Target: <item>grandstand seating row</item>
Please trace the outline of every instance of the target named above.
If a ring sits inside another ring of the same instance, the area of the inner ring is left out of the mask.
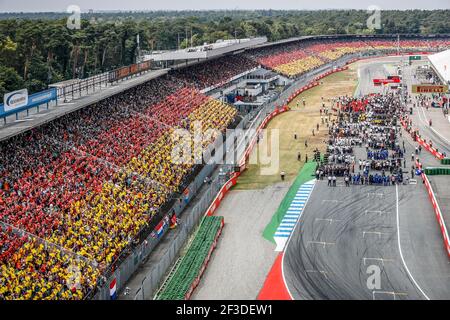
[[[180,186],[181,182],[192,170],[194,162],[176,164],[171,161],[171,153],[173,148],[172,133],[176,128],[194,130],[194,121],[199,121],[205,130],[212,129],[223,131],[234,119],[236,112],[234,108],[205,96],[195,89],[185,87],[175,79],[170,77],[155,80],[136,89],[83,110],[65,118],[59,119],[45,127],[2,143],[0,149],[7,156],[2,158],[0,169],[0,221],[2,225],[0,233],[0,299],[81,299],[95,288],[102,272],[111,265],[152,218],[158,210]],[[164,99],[156,88],[163,90],[168,94]],[[206,147],[210,141],[204,141]]]

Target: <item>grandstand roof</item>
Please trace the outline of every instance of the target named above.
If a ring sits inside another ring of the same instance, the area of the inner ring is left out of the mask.
[[[435,54],[429,56],[429,59],[433,67],[436,71],[442,80],[446,83],[450,83],[450,50],[448,50]]]
[[[153,79],[161,76],[167,74],[169,69],[162,69],[149,72],[141,76],[120,82],[117,84],[108,87],[108,89],[95,92],[75,100],[66,103],[62,101],[58,101],[58,107],[51,109],[46,112],[42,112],[39,114],[32,115],[29,119],[13,123],[1,128],[0,133],[0,141],[5,140],[16,135],[27,131],[70,113],[96,103],[117,94]]]
[[[183,60],[206,59],[249,48],[267,42],[267,37],[260,37],[258,38],[229,40],[225,40],[211,44],[206,44],[202,46],[193,47],[185,49],[173,51],[163,52],[156,54],[146,55],[146,60],[150,59],[156,61],[168,61]]]

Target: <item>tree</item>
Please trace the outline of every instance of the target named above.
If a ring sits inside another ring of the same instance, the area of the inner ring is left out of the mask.
[[[5,93],[21,89],[25,87],[24,81],[23,80],[17,72],[17,71],[10,67],[7,67],[0,65],[0,98],[1,96],[2,98]]]

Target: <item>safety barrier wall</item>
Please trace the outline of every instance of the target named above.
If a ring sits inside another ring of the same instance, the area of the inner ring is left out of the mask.
[[[443,236],[444,246],[446,250],[448,256],[450,259],[450,245],[447,228],[446,227],[441,211],[433,190],[426,174],[422,172],[422,179],[423,179],[429,195],[430,200],[432,204],[436,217],[437,221],[438,221],[442,236]]]
[[[313,80],[318,81],[330,75],[335,73],[344,71],[350,69],[348,68],[350,67],[346,66],[341,68],[336,68],[325,73],[320,75]]]
[[[423,139],[417,136],[416,141],[423,147],[432,154],[433,154],[433,156],[439,160],[440,160],[444,159],[444,155],[431,146]]]
[[[246,164],[254,147],[261,132],[266,126],[270,120],[279,114],[280,114],[289,110],[290,109],[287,105],[283,107],[275,110],[266,117],[259,126],[256,131],[256,133],[253,137],[251,141],[244,154],[239,162],[240,171],[243,172],[246,168]]]
[[[436,218],[439,224],[442,236],[443,236],[444,246],[446,250],[449,257],[450,259],[450,241],[448,236],[448,232],[444,221],[442,216],[442,212],[441,211],[430,183],[426,173],[422,172],[421,176],[426,187],[428,192],[431,203],[432,203],[433,209],[435,212]],[[417,168],[422,170],[422,164],[416,160],[415,163]]]
[[[295,98],[304,92],[310,89],[319,85],[319,83],[317,82],[312,82],[307,85],[301,88],[296,91],[287,99],[287,103],[288,103],[292,102]]]
[[[234,174],[233,172],[231,179],[228,180],[223,187],[222,187],[210,206],[207,210],[205,214],[205,216],[210,216],[214,215],[214,213],[219,206],[221,202],[230,189],[237,183],[237,179],[240,174],[240,172],[235,172]]]
[[[442,161],[450,161],[450,160],[445,160],[445,158],[443,154],[439,152],[423,139],[419,136],[418,131],[414,131],[416,132],[416,141],[423,147],[439,160]],[[400,121],[405,130],[409,132],[413,138],[414,140],[414,136],[413,132],[408,131],[408,126],[405,120],[406,119],[401,119]],[[442,164],[450,164],[450,162],[446,163],[442,162]]]
[[[198,284],[211,257],[213,251],[217,245],[217,241],[220,235],[224,225],[224,221],[223,217],[211,217],[205,216],[202,221],[195,236],[187,250],[185,255],[175,267],[162,287],[160,291],[156,294],[156,299],[163,300],[176,300],[189,299]]]

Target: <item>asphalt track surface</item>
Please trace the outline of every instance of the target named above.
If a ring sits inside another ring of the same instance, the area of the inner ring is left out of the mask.
[[[383,93],[383,87],[375,87],[373,84],[373,79],[382,79],[387,77],[393,70],[393,66],[398,64],[401,58],[395,57],[387,57],[385,58],[376,58],[369,60],[364,60],[360,63],[358,73],[359,78],[359,82],[357,88],[355,92],[355,96],[359,97],[364,95],[368,93]]]
[[[263,286],[265,278],[273,264],[278,253],[274,251],[276,246],[262,237],[262,232],[271,219],[279,204],[285,196],[291,183],[279,183],[260,190],[247,190],[231,191],[223,200],[215,214],[224,217],[225,224],[216,249],[213,253],[203,276],[191,299],[196,300],[255,300]]]
[[[435,147],[449,155],[450,155],[450,128],[448,120],[444,118],[440,109],[435,109],[430,107],[428,111],[423,107],[414,107],[412,118],[414,127],[418,128],[420,133],[428,140],[432,140]],[[419,82],[413,78],[414,69],[418,66],[415,65],[411,66],[403,67],[403,78],[409,89],[413,84],[417,84]],[[433,127],[429,127],[429,119],[433,119]],[[412,103],[407,106],[413,107]],[[412,94],[413,97],[417,95]]]
[[[442,241],[431,207],[421,185],[411,185],[394,187],[372,186],[328,187],[326,181],[319,181],[311,197],[287,247],[283,263],[284,275],[288,289],[294,299],[366,299],[370,300],[387,299],[450,299],[450,267],[443,248]],[[379,266],[381,273],[380,287],[374,289],[367,286],[368,268],[373,265]],[[400,233],[402,255],[398,245],[398,228]],[[399,220],[397,226],[397,200]]]
[[[425,188],[418,178],[418,185],[382,186],[357,186],[345,187],[342,180],[338,181],[338,186],[334,188],[328,187],[326,181],[318,181],[312,194],[286,248],[283,263],[283,273],[287,287],[293,299],[307,300],[316,299],[412,300],[421,299],[450,299],[450,264],[444,249],[439,228]],[[382,62],[360,69],[360,76],[371,74],[377,76],[386,70]],[[380,286],[368,288],[368,281],[372,268],[380,269]],[[369,93],[371,79],[362,79],[359,89]],[[412,153],[414,146],[404,134],[407,155]],[[407,156],[406,172],[411,164],[411,159]]]

